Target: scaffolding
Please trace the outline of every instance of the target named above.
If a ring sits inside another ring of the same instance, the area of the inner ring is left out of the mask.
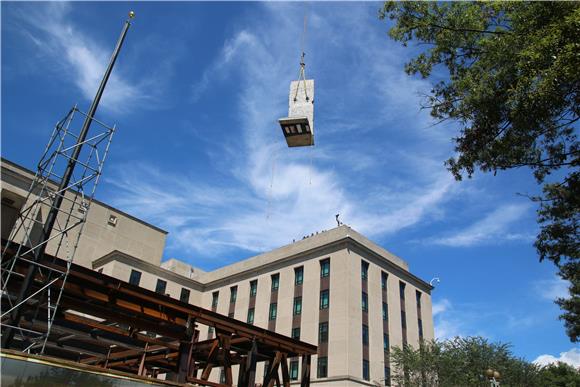
[[[74,258],[90,206],[103,169],[115,129],[84,113],[75,106],[56,125],[37,168],[37,172],[29,188],[27,197],[5,247],[2,252],[2,273],[1,277],[2,295],[7,303],[1,314],[2,324],[5,328],[13,328],[17,333],[17,338],[26,344],[23,348],[26,353],[38,348],[38,353],[43,353],[70,268]],[[10,291],[13,282],[22,282],[23,274],[15,270],[23,262],[35,266],[44,284],[41,288],[23,295],[20,299]],[[46,313],[48,332],[39,332],[22,328],[20,322],[10,317],[15,315],[19,308],[23,308],[27,304],[32,304],[34,308],[33,319],[44,309]],[[47,249],[54,256],[62,257],[67,263],[64,269],[56,269],[42,264],[33,258]],[[89,119],[94,124],[91,134],[79,142],[79,124]],[[56,213],[54,225],[47,239],[42,237],[42,231],[48,216],[52,212]],[[63,183],[66,167],[73,162],[76,166],[67,184]],[[17,246],[15,254],[9,257],[6,252],[13,246]]]

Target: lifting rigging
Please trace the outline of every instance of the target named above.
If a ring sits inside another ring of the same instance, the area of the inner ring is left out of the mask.
[[[305,62],[304,41],[306,33],[306,23],[307,19],[305,14],[304,23],[304,28],[302,38],[302,50],[298,80],[292,81],[290,85],[288,117],[281,118],[278,120],[287,143],[288,147],[293,147],[314,146],[314,79],[306,79],[305,70]]]

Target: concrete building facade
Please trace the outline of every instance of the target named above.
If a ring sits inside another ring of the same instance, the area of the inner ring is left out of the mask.
[[[313,357],[311,365],[312,383],[327,386],[365,386],[390,385],[390,370],[389,355],[391,347],[407,343],[416,347],[422,339],[429,340],[434,338],[430,285],[410,272],[407,263],[345,225],[312,236],[266,253],[208,272],[174,259],[161,263],[165,232],[97,201],[91,206],[89,219],[101,231],[80,239],[86,246],[78,250],[77,257],[86,252],[93,252],[78,262],[106,274],[205,308],[318,346],[318,355]],[[120,238],[110,237],[99,222],[106,219],[109,213],[118,214],[120,223],[127,223],[123,236],[133,243],[119,243]],[[5,182],[5,164],[3,160],[2,198],[12,195],[14,189],[19,187],[13,181],[18,172],[17,166],[8,163],[9,181]],[[301,371],[298,360],[289,359],[290,378],[298,378]],[[215,337],[212,327],[198,326],[201,341]],[[265,364],[258,364],[256,381],[261,382]],[[211,380],[220,381],[220,369],[212,372]],[[3,200],[2,226],[6,223]]]

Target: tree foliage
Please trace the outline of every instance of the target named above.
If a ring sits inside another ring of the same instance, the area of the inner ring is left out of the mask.
[[[386,2],[379,16],[395,21],[388,35],[404,44],[415,40],[424,49],[405,66],[406,73],[438,78],[426,100],[432,116],[441,121],[452,120],[460,124],[460,132],[454,140],[456,156],[446,161],[446,165],[457,180],[472,176],[476,170],[491,172],[524,167],[531,169],[538,184],[542,185],[542,194],[530,198],[539,204],[538,217],[540,228],[535,244],[540,260],[548,259],[558,266],[560,276],[570,282],[570,298],[558,299],[567,333],[574,343],[580,338],[580,239],[578,229],[580,218],[580,146],[577,138],[580,116],[580,2]],[[447,69],[447,76],[442,76],[440,68]]]
[[[541,386],[562,387],[576,387],[580,386],[580,372],[569,365],[561,362],[556,363],[558,364],[550,364],[540,369],[539,379]]]
[[[449,340],[423,342],[418,349],[407,345],[402,348],[393,347],[391,354],[391,366],[393,370],[390,385],[412,387],[427,386],[431,387],[472,386],[488,387],[490,384],[485,375],[486,369],[492,369],[500,373],[501,386],[514,387],[579,386],[580,381],[580,372],[565,364],[550,365],[543,368],[516,357],[511,353],[509,344],[491,343],[481,337],[471,337],[461,338],[457,337]]]

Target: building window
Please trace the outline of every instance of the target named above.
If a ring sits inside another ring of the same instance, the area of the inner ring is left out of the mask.
[[[324,290],[320,292],[320,309],[328,309],[329,305],[329,290]]]
[[[363,372],[363,379],[368,381],[370,378],[369,361],[367,360],[363,360],[362,364]]]
[[[405,287],[406,287],[405,283],[401,282],[399,283],[400,293],[400,298],[401,300],[405,300]]]
[[[416,291],[416,298],[417,308],[421,309],[421,293],[420,291]]]
[[[131,270],[129,282],[131,284],[139,286],[141,277],[141,272],[135,270]]]
[[[231,312],[229,312],[228,315],[229,318],[234,318],[234,313],[236,312],[233,311]]]
[[[212,308],[216,308],[218,304],[219,292],[220,291],[217,291],[212,293],[212,305],[211,303]]]
[[[368,280],[368,275],[369,263],[365,261],[361,261],[361,277],[364,281]]]
[[[297,328],[292,328],[291,334],[291,338],[293,339],[300,340],[300,331],[301,333],[300,327],[295,327]]]
[[[327,377],[328,373],[328,361],[327,357],[318,357],[317,366],[317,378],[323,378]]]
[[[277,291],[279,288],[279,278],[280,278],[279,274],[275,274],[271,276],[271,282],[272,280],[271,286],[271,290],[273,291]]]
[[[387,273],[383,272],[381,272],[381,286],[383,290],[386,290],[387,288],[387,280],[388,276]]]
[[[105,268],[102,267],[98,269],[98,273],[103,273],[103,269]]]
[[[214,331],[214,327],[209,327],[208,330],[208,339],[212,338],[213,336]]]
[[[293,315],[300,315],[302,310],[302,297],[296,297],[295,299],[294,297]]]
[[[277,316],[277,303],[272,303],[270,304],[269,315],[269,320],[275,320]]]
[[[385,366],[384,371],[384,380],[385,386],[390,386],[391,384],[391,371],[389,366]]]
[[[183,302],[187,303],[189,302],[190,294],[190,290],[185,288],[182,288],[181,290],[180,297],[180,301]]]
[[[368,312],[368,296],[366,292],[362,292],[362,297],[361,304],[363,313],[364,312]]]
[[[220,370],[220,374],[219,379],[221,384],[225,384],[226,380],[225,376],[225,372],[223,368],[223,366]]]
[[[303,280],[304,268],[302,267],[298,267],[294,269],[295,271],[295,285],[299,285],[303,284]]]
[[[320,260],[321,272],[321,277],[328,277],[330,272],[330,259],[325,259],[321,261]]]
[[[264,373],[263,377],[265,378],[267,376],[269,369],[269,361],[265,361],[264,364]]]
[[[254,280],[250,282],[250,297],[255,297],[257,293],[257,280]]]
[[[369,330],[367,325],[363,324],[362,327],[362,342],[364,346],[368,346],[369,342]]]
[[[422,340],[423,338],[423,330],[422,319],[419,318],[418,321],[418,327],[419,339]]]
[[[255,308],[251,308],[249,309],[248,310],[247,319],[247,323],[252,324],[254,323]]]
[[[158,278],[155,291],[156,293],[165,294],[166,290],[167,282],[163,280],[159,279]]]
[[[384,335],[383,333],[384,348],[384,352],[389,352],[390,350],[390,346],[389,335],[385,333]]]
[[[402,328],[405,329],[407,328],[406,316],[406,312],[405,311],[401,311],[401,316]]]
[[[386,303],[382,303],[382,319],[385,321],[389,320],[388,319],[388,304]]]
[[[298,380],[298,361],[294,360],[290,362],[289,373],[291,374],[289,375],[291,380]]]
[[[230,288],[230,303],[235,303],[237,299],[237,286],[234,286]]]
[[[318,339],[319,343],[323,343],[328,342],[328,322],[323,322],[319,323],[319,337]]]

